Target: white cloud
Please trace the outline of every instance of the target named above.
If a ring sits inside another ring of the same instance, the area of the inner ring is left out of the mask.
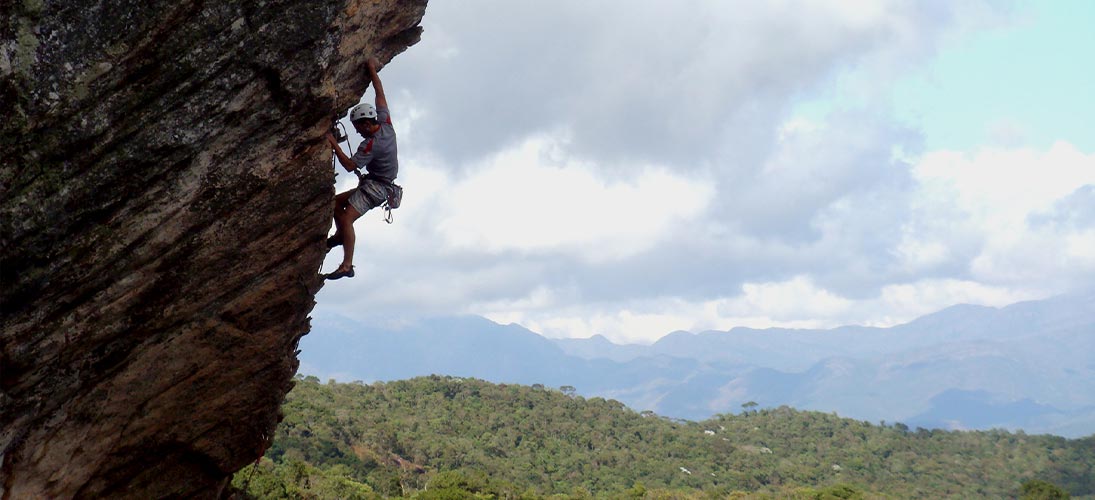
[[[742,296],[724,301],[720,307],[720,313],[726,316],[739,317],[765,317],[774,322],[781,321],[799,321],[813,319],[828,319],[841,317],[852,306],[853,302],[814,285],[808,276],[798,276],[793,279],[781,282],[757,283],[747,283],[742,286]]]
[[[639,313],[626,308],[603,312],[575,311],[581,314],[570,316],[536,315],[521,315],[523,320],[518,322],[532,330],[550,337],[571,337],[580,338],[600,334],[617,343],[637,343],[646,344],[669,332],[688,329],[695,324],[695,319],[681,314],[664,313],[644,311]],[[650,335],[651,330],[662,332],[656,336]]]
[[[1074,262],[1080,266],[1087,269],[1095,269],[1095,230],[1087,230],[1068,234],[1065,240],[1064,250],[1069,260]]]
[[[525,295],[515,298],[508,298],[469,305],[469,313],[486,316],[500,323],[519,322],[513,319],[506,319],[517,317],[520,313],[514,311],[542,310],[573,302],[577,290],[563,290],[555,289],[544,286],[537,286]]]
[[[1016,290],[1005,287],[997,287],[966,280],[948,279],[928,279],[910,283],[888,285],[882,289],[879,297],[865,302],[859,306],[863,309],[860,320],[855,323],[877,326],[890,326],[908,321],[955,304],[969,304],[999,307],[1021,301],[1045,298],[1047,294],[1041,291]]]
[[[905,230],[902,239],[893,251],[898,257],[904,269],[910,273],[916,273],[944,263],[950,258],[950,251],[946,242],[935,240],[920,240],[918,234]]]
[[[1000,307],[1020,301],[1045,298],[1048,293],[990,286],[971,281],[948,279],[929,279],[883,287],[877,296],[855,300],[815,286],[807,277],[801,276],[785,281],[744,284],[738,295],[693,301],[664,297],[657,300],[566,306],[559,308],[522,308],[486,313],[486,317],[501,323],[517,323],[549,337],[584,337],[602,335],[617,343],[648,344],[673,331],[728,330],[735,327],[823,329],[852,324],[887,327],[906,322],[955,304],[970,304]]]
[[[541,137],[528,140],[513,149],[495,155],[463,179],[452,183],[442,195],[444,209],[439,215],[438,228],[446,243],[454,247],[492,253],[514,250],[522,252],[563,252],[592,261],[626,257],[646,250],[666,236],[667,229],[675,222],[695,217],[703,211],[714,192],[708,184],[673,174],[666,170],[651,166],[634,166],[631,180],[608,180],[598,177],[589,163],[567,158],[563,149],[565,144],[557,140]]]
[[[1045,152],[1029,149],[985,149],[972,154],[949,151],[934,152],[924,156],[914,170],[914,175],[922,184],[929,185],[936,189],[949,191],[953,195],[957,209],[968,213],[994,230],[1012,230],[1023,223],[1034,212],[1048,210],[1053,204],[1086,184],[1095,184],[1095,155],[1084,154],[1067,142],[1058,142]]]
[[[986,149],[973,153],[945,151],[926,154],[913,172],[919,186],[915,198],[917,216],[911,226],[905,228],[908,248],[933,247],[942,242],[974,242],[977,250],[968,256],[969,278],[983,283],[1035,289],[1053,289],[1092,274],[1091,259],[1083,253],[1084,243],[1070,244],[1084,241],[1083,230],[1069,225],[1032,224],[1031,220],[1039,215],[1052,212],[1055,206],[1074,193],[1095,183],[1095,154],[1085,154],[1066,142],[1058,142],[1046,151],[1027,149]]]

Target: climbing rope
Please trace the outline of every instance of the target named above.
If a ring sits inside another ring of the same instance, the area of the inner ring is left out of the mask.
[[[256,459],[247,477],[243,483],[240,491],[246,492],[248,490],[249,484],[253,476],[261,461],[265,454],[265,449],[263,449],[260,454]],[[265,432],[262,432],[262,439],[265,444],[267,437]]]
[[[250,482],[263,456],[260,456],[254,463],[247,477],[241,487],[241,491],[247,492]]]

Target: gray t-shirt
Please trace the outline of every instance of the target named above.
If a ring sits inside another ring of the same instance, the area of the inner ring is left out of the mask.
[[[398,173],[398,168],[396,136],[391,120],[388,108],[384,107],[377,107],[377,119],[380,126],[374,136],[363,141],[351,159],[359,169],[363,169],[368,173],[391,180],[395,179]]]

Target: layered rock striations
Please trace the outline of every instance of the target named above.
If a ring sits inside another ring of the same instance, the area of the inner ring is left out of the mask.
[[[322,139],[334,113],[355,103],[368,84],[363,62],[372,54],[385,62],[418,40],[426,0],[132,1],[112,0],[27,0],[0,3],[0,259],[0,498],[216,496],[231,473],[257,458],[268,446],[296,366],[296,342],[307,331],[332,208],[333,189],[330,151]]]

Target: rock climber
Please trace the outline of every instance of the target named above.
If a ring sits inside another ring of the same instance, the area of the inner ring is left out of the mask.
[[[367,211],[381,205],[387,200],[398,171],[396,136],[391,120],[383,88],[377,72],[379,61],[372,56],[366,64],[375,94],[375,105],[368,103],[357,104],[350,112],[351,124],[364,139],[352,157],[343,152],[334,136],[329,131],[326,137],[341,165],[349,172],[357,172],[360,178],[358,187],[337,195],[334,213],[335,234],[328,238],[327,245],[329,249],[339,245],[343,246],[344,256],[343,261],[335,271],[325,275],[326,279],[334,280],[355,275],[352,261],[354,252],[355,238],[353,223]],[[362,176],[358,169],[364,169],[367,173]]]

